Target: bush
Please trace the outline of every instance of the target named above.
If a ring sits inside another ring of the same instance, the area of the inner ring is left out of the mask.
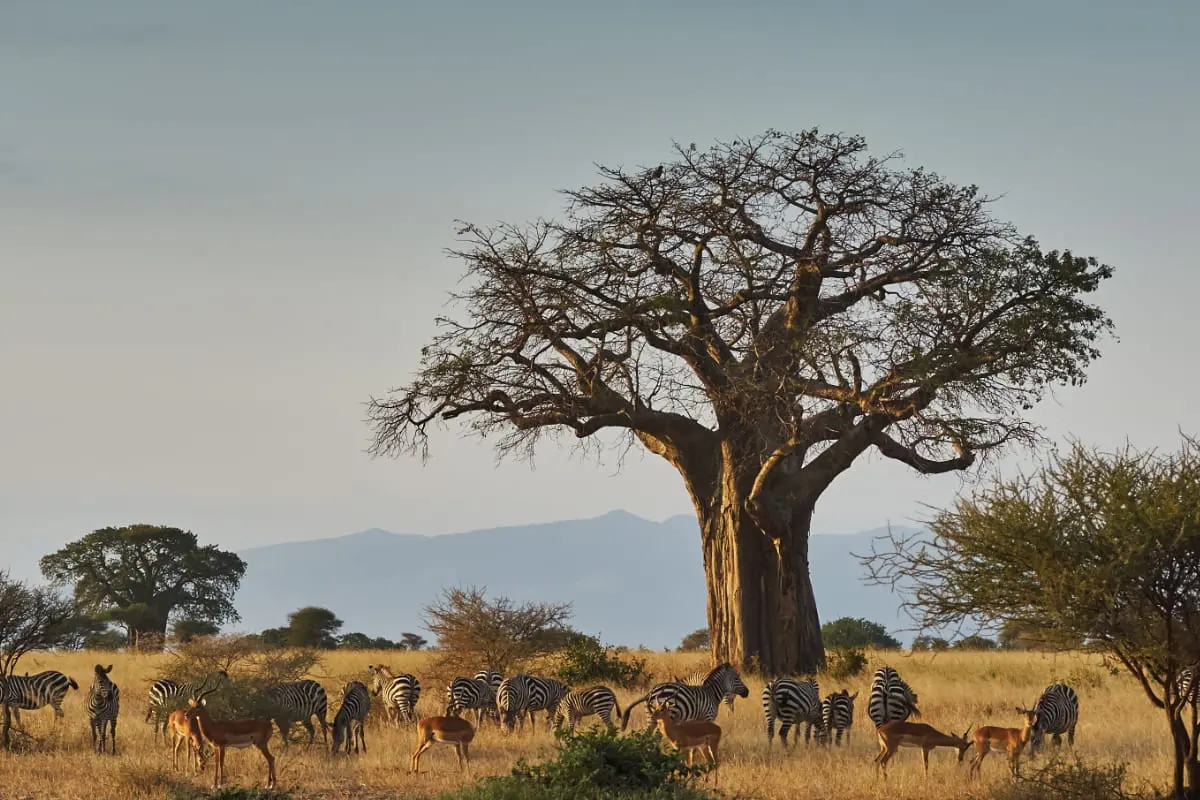
[[[952,647],[955,649],[980,651],[985,650],[993,650],[997,648],[997,644],[994,640],[978,635],[970,635],[959,640],[953,643]]]
[[[646,672],[646,659],[632,658],[627,662],[603,647],[597,637],[577,633],[554,658],[553,676],[570,686],[579,687],[591,683],[613,684],[626,689],[646,684],[651,676]]]
[[[1153,793],[1135,792],[1126,786],[1126,768],[1124,764],[1104,765],[1088,765],[1077,758],[1073,761],[1052,761],[1032,772],[1026,770],[1018,780],[1006,785],[996,783],[980,793],[969,794],[970,800],[1151,800],[1158,796]]]
[[[886,627],[864,618],[843,617],[826,623],[822,627],[822,638],[827,647],[835,649],[874,647],[880,649],[898,649],[902,646],[899,641],[887,633]]]
[[[566,797],[575,800],[603,800],[607,798],[626,798],[633,800],[707,800],[712,796],[693,787],[692,781],[706,770],[700,766],[688,767],[685,758],[678,754],[662,752],[655,733],[637,732],[622,736],[606,730],[570,736],[564,733],[557,734],[556,758],[545,763],[530,767],[522,758],[513,769],[511,776],[487,778],[479,783],[441,796],[442,800],[559,800]]]
[[[911,647],[911,651],[943,651],[949,649],[950,643],[945,638],[926,635],[921,635],[914,638]]]
[[[827,675],[835,680],[842,681],[859,676],[865,671],[868,661],[866,656],[862,650],[857,648],[839,648],[826,653],[826,666],[825,671]]]

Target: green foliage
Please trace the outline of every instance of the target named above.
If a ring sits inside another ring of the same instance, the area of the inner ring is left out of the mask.
[[[150,634],[159,647],[169,619],[174,613],[218,623],[240,619],[232,601],[247,566],[235,553],[223,551],[212,545],[200,547],[195,534],[177,528],[147,525],[101,528],[41,559],[40,566],[44,575],[56,585],[73,585],[75,598],[82,611],[126,626],[132,643],[139,643],[141,634]]]
[[[581,686],[588,683],[603,683],[628,688],[644,685],[649,679],[645,659],[632,658],[627,662],[601,644],[599,638],[577,633],[554,657],[555,664],[554,676],[569,686]]]
[[[985,650],[993,650],[997,648],[997,644],[994,640],[978,635],[969,635],[952,643],[953,649],[978,651]]]
[[[624,736],[605,730],[574,735],[557,734],[556,757],[547,762],[531,766],[522,759],[514,767],[511,776],[486,778],[478,784],[442,795],[441,800],[579,800],[606,800],[610,798],[626,798],[630,800],[703,800],[711,796],[691,786],[692,781],[705,771],[700,767],[688,767],[684,758],[676,753],[663,753],[656,734],[640,731]]]
[[[900,642],[889,634],[884,626],[864,618],[843,617],[826,623],[822,626],[822,639],[826,647],[835,649],[856,648],[898,649],[902,646]]]
[[[198,637],[219,634],[219,626],[207,620],[198,619],[185,617],[176,621],[172,627],[172,636],[177,642],[186,643]]]
[[[826,664],[824,672],[835,680],[844,681],[861,675],[866,669],[868,660],[864,652],[857,648],[839,648],[826,653]]]
[[[309,606],[301,608],[289,614],[285,645],[289,647],[328,649],[337,648],[337,632],[344,624],[331,610],[325,608]]]
[[[110,628],[109,622],[94,617],[90,615],[76,613],[63,623],[57,632],[58,641],[56,646],[69,650],[118,650],[127,643],[127,636]]]
[[[920,635],[915,637],[912,643],[911,650],[916,651],[943,651],[949,649],[950,645],[949,641],[944,638],[925,635]]]
[[[711,637],[709,629],[707,627],[696,630],[682,638],[678,651],[695,651],[708,650],[711,646]]]

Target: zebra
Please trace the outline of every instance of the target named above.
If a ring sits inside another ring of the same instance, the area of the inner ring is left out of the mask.
[[[367,750],[364,731],[364,722],[370,708],[370,698],[366,685],[359,681],[351,681],[342,689],[342,703],[334,719],[332,753],[336,756],[344,740],[344,752],[349,754],[353,743],[354,752],[359,753],[360,741],[363,753]]]
[[[496,693],[496,706],[500,721],[507,733],[512,733],[516,722],[519,718],[521,730],[523,731],[524,718],[531,700],[531,688],[528,675],[516,675],[503,679]],[[533,714],[530,710],[529,715],[532,723]]]
[[[388,719],[394,723],[416,722],[416,707],[421,691],[419,679],[410,674],[395,675],[388,666],[380,664],[367,666],[373,674],[371,693],[377,696],[381,696]]]
[[[208,679],[203,681],[183,683],[168,679],[159,679],[152,682],[149,691],[149,704],[144,722],[149,723],[154,717],[154,737],[157,741],[160,727],[165,741],[170,708],[167,706],[182,706],[201,689]],[[219,670],[216,674],[218,679],[217,684],[218,688],[224,683],[229,681],[228,673],[224,670]]]
[[[268,690],[267,694],[284,748],[288,746],[290,730],[294,721],[299,721],[309,733],[309,745],[315,743],[315,728],[312,722],[312,717],[316,717],[322,727],[323,743],[328,743],[328,728],[327,715],[328,705],[327,694],[323,686],[315,680],[307,679],[301,681],[279,684]]]
[[[718,714],[720,704],[726,694],[734,693],[744,698],[749,696],[749,691],[736,670],[726,661],[718,665],[709,672],[700,686],[694,686],[678,682],[661,683],[653,687],[648,694],[636,700],[626,708],[622,718],[621,730],[626,730],[632,709],[643,702],[651,712],[661,707],[669,707],[671,720],[675,723],[695,720],[712,722]],[[656,726],[652,718],[647,731]]]
[[[849,746],[851,729],[853,722],[854,704],[859,692],[850,695],[847,689],[829,694],[822,702],[822,720],[821,731],[824,744],[828,745],[833,738],[836,730],[836,745],[841,746],[844,731],[847,746]]]
[[[119,710],[119,687],[107,677],[113,668],[113,664],[106,667],[96,663],[94,667],[94,678],[88,693],[86,705],[92,737],[92,746],[100,753],[104,753],[106,736],[111,734],[111,753],[116,755],[116,733]]]
[[[545,710],[548,725],[552,724],[559,705],[568,692],[568,687],[556,680],[548,678],[526,676],[527,684],[529,688],[529,699],[525,709],[528,713],[532,729],[534,729],[534,711]]]
[[[558,705],[555,715],[554,724],[556,728],[560,728],[563,721],[566,720],[569,732],[573,733],[580,718],[596,714],[610,730],[616,729],[611,717],[614,709],[618,718],[621,716],[621,709],[612,690],[604,686],[595,686],[581,691],[569,691]]]
[[[1051,734],[1055,747],[1061,747],[1063,733],[1067,733],[1068,745],[1073,747],[1075,731],[1078,722],[1079,706],[1077,695],[1071,687],[1061,683],[1057,683],[1049,686],[1044,690],[1031,709],[1017,708],[1017,712],[1022,714],[1035,713],[1036,719],[1029,744],[1031,759],[1043,747],[1046,734]]]
[[[675,681],[679,683],[683,683],[691,685],[701,685],[708,673],[701,670],[701,672],[694,672],[685,679],[681,679],[676,674]],[[731,692],[724,696],[723,701],[732,714],[734,710],[734,702],[736,695]]]
[[[1177,675],[1176,680],[1176,688],[1178,696],[1185,698],[1185,702],[1200,702],[1200,683],[1194,683],[1195,671],[1192,667],[1182,669]]]
[[[814,725],[817,729],[817,739],[821,739],[823,721],[819,685],[815,679],[803,680],[776,678],[765,686],[762,693],[762,703],[765,716],[769,750],[773,743],[776,718],[780,720],[780,740],[785,750],[788,745],[788,733],[793,726],[805,725],[805,743],[810,742]]]
[[[895,669],[885,665],[874,673],[869,696],[868,715],[877,728],[890,721],[903,721],[911,717],[920,717],[920,712],[917,706],[918,696],[899,675]]]
[[[498,672],[489,670],[481,670],[474,675],[475,680],[483,681],[491,687],[493,694],[497,692],[504,678],[502,674]]]
[[[49,704],[55,713],[55,724],[64,717],[61,707],[62,702],[69,689],[79,689],[78,682],[59,671],[49,670],[31,675],[18,676],[12,675],[4,679],[4,696],[12,712],[14,721],[19,728],[24,728],[20,718],[19,710],[37,710]]]
[[[496,703],[497,694],[489,683],[477,678],[456,677],[446,689],[446,716],[460,716],[462,711],[472,709],[476,710],[476,728],[481,724],[485,713],[499,724],[500,719]]]

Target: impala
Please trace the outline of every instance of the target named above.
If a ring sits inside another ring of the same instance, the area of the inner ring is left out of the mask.
[[[189,722],[195,722],[202,737],[212,745],[216,752],[216,764],[214,772],[214,788],[219,787],[224,777],[223,768],[226,748],[244,748],[253,746],[261,752],[268,765],[268,777],[267,788],[274,788],[276,780],[274,756],[270,752],[268,744],[273,732],[273,722],[268,719],[242,719],[219,722],[212,718],[205,705],[205,697],[220,688],[214,688],[200,693],[189,701],[184,718]]]
[[[958,749],[959,753],[957,761],[961,763],[972,742],[967,738],[971,727],[960,737],[944,734],[927,724],[902,721],[890,721],[877,728],[877,733],[880,749],[874,761],[886,780],[887,774],[886,764],[901,747],[913,747],[921,749],[925,775],[929,774],[929,752],[938,747],[949,747]]]
[[[980,775],[982,761],[992,749],[1003,750],[1009,754],[1011,774],[1015,777],[1019,774],[1019,761],[1021,753],[1030,740],[1037,722],[1037,711],[1017,708],[1016,712],[1024,716],[1025,724],[1020,728],[1010,728],[987,726],[977,729],[973,737],[976,751],[971,763],[968,778]]]
[[[722,732],[719,726],[711,722],[695,720],[676,723],[671,720],[669,707],[663,706],[651,712],[650,717],[657,725],[664,738],[679,752],[687,751],[689,767],[693,764],[695,751],[699,750],[708,762],[712,764],[714,776],[718,765],[718,750]]]
[[[469,769],[469,746],[475,735],[475,729],[469,721],[455,716],[435,716],[422,719],[417,723],[417,745],[412,754],[410,766],[410,773],[419,773],[419,761],[422,754],[436,743],[454,745],[460,770],[464,769],[464,761]]]
[[[191,768],[194,753],[198,772],[203,772],[205,768],[205,760],[203,746],[203,740],[197,721],[187,719],[187,709],[183,708],[174,711],[168,716],[167,727],[170,733],[173,750],[172,767],[177,770],[177,761],[179,746],[186,743],[188,748],[187,757],[187,766]]]

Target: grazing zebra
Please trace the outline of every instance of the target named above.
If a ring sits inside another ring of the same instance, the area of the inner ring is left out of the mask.
[[[569,732],[573,733],[579,720],[589,715],[598,715],[608,728],[616,729],[611,717],[614,710],[619,719],[621,711],[614,693],[606,686],[595,686],[585,690],[568,692],[559,704],[555,715],[554,724],[556,728],[560,727],[565,718]]]
[[[367,666],[373,674],[371,693],[382,698],[388,720],[396,724],[416,721],[416,707],[421,691],[419,679],[410,674],[395,675],[388,666],[380,664]]]
[[[483,681],[491,687],[493,694],[497,692],[504,678],[502,674],[498,672],[489,670],[481,670],[474,675],[475,680]]]
[[[75,680],[58,671],[48,670],[33,675],[15,676],[8,676],[4,682],[5,688],[5,698],[12,712],[14,721],[18,727],[23,728],[19,710],[37,710],[49,704],[54,710],[56,724],[64,715],[60,706],[69,688],[78,690],[79,686]]]
[[[107,734],[111,734],[111,754],[116,754],[116,732],[119,709],[119,690],[117,685],[108,678],[113,668],[112,664],[106,668],[97,663],[94,667],[94,678],[88,693],[86,705],[90,726],[93,746],[99,753],[103,753]]]
[[[1051,734],[1055,747],[1061,747],[1063,733],[1067,734],[1069,746],[1073,747],[1075,731],[1078,720],[1079,706],[1077,695],[1072,688],[1064,684],[1056,683],[1047,687],[1038,698],[1032,709],[1016,708],[1017,712],[1022,714],[1035,713],[1036,719],[1029,744],[1031,759],[1043,747],[1046,734]]]
[[[267,695],[272,707],[274,720],[279,730],[284,748],[288,746],[290,730],[294,722],[299,721],[309,733],[309,745],[315,743],[315,729],[311,718],[316,717],[322,727],[323,743],[328,743],[328,730],[327,713],[328,705],[327,694],[323,686],[315,680],[306,679],[295,682],[290,682],[277,685],[268,690]]]
[[[828,745],[836,730],[836,745],[841,746],[844,732],[847,746],[849,745],[854,712],[854,702],[858,695],[858,691],[852,695],[844,688],[841,692],[830,693],[822,702],[822,718],[821,731],[824,743]]]
[[[546,711],[547,725],[551,725],[556,714],[558,706],[568,692],[568,687],[554,679],[526,676],[527,685],[529,689],[529,699],[525,708],[528,713],[532,730],[534,726],[534,712],[541,710]]]
[[[669,707],[672,723],[696,720],[710,722],[714,720],[725,695],[734,693],[744,698],[749,696],[749,691],[736,670],[727,662],[718,665],[709,672],[699,687],[678,682],[661,683],[653,687],[648,694],[636,700],[626,708],[622,718],[622,730],[626,729],[632,709],[644,702],[651,713],[661,707]],[[656,726],[652,717],[647,732]]]
[[[366,685],[358,681],[351,681],[342,689],[342,704],[334,718],[332,753],[336,756],[344,740],[345,753],[350,754],[352,742],[355,754],[359,752],[359,745],[361,741],[362,752],[366,753],[364,722],[370,708],[370,698]]]
[[[507,733],[512,733],[518,718],[522,732],[526,713],[531,700],[531,694],[530,677],[525,675],[516,675],[503,679],[496,694],[496,706],[500,721]],[[529,715],[532,723],[533,714],[530,710]]]
[[[456,677],[446,689],[446,716],[460,716],[462,711],[473,709],[476,713],[476,728],[481,724],[485,713],[499,724],[500,719],[496,704],[496,693],[488,682],[476,678]]]
[[[890,721],[906,721],[910,716],[919,717],[920,713],[917,707],[918,696],[899,675],[895,669],[889,666],[884,666],[875,672],[871,686],[868,707],[868,714],[876,728]]]
[[[821,702],[818,683],[815,679],[801,680],[776,678],[765,686],[762,693],[762,703],[766,721],[766,729],[769,749],[773,743],[776,718],[781,722],[779,734],[782,745],[786,748],[788,744],[788,734],[792,726],[805,725],[805,742],[810,742],[814,725],[820,740],[822,732]]]
[[[154,680],[149,689],[149,705],[144,722],[150,722],[154,718],[154,737],[157,741],[160,728],[166,741],[168,717],[172,706],[181,707],[207,683],[207,678],[202,682],[181,683],[168,679]],[[216,673],[218,679],[217,688],[230,679],[225,669]]]
[[[692,685],[701,685],[708,673],[706,672],[694,672],[684,680],[675,675],[675,681],[681,683]],[[724,696],[723,701],[732,714],[734,710],[734,701],[736,696],[732,691]]]

